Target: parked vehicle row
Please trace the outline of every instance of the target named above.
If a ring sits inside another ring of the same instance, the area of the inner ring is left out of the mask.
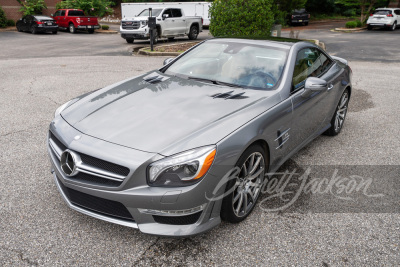
[[[61,9],[50,15],[53,17],[41,15],[26,15],[16,22],[16,27],[19,32],[25,31],[33,34],[41,32],[52,32],[53,34],[57,34],[58,30],[69,30],[70,33],[76,33],[77,30],[84,30],[94,34],[94,30],[100,28],[97,17],[90,16],[86,16],[82,10],[76,9]]]

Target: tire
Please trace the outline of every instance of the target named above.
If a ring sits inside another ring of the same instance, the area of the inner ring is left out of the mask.
[[[23,31],[19,28],[21,27],[16,26],[18,27],[16,27],[18,32],[22,32]]]
[[[395,31],[397,27],[397,23],[395,21],[391,27],[391,31]]]
[[[348,108],[349,99],[350,99],[349,91],[347,88],[343,93],[335,110],[335,112],[331,120],[331,127],[323,134],[330,136],[334,136],[338,135],[341,131],[345,120]]]
[[[53,34],[57,34],[59,32],[57,31],[52,31]]]
[[[237,223],[243,221],[252,211],[256,204],[260,194],[262,185],[264,181],[264,177],[268,160],[264,149],[259,145],[255,144],[246,149],[239,159],[236,165],[240,170],[237,179],[233,179],[229,181],[225,193],[230,192],[223,200],[221,210],[221,218],[226,221],[233,223]],[[258,173],[260,173],[252,179],[248,177]],[[250,173],[250,169],[253,169],[251,175]],[[251,165],[253,161],[253,168]]]
[[[70,23],[69,26],[69,32],[73,34],[76,33],[76,29],[73,23]]]
[[[157,44],[158,40],[158,30],[154,30],[153,33],[153,44]]]
[[[134,41],[134,39],[126,39],[126,42],[129,43],[133,43]]]
[[[309,22],[305,22],[305,26],[308,26]]]
[[[169,36],[168,41],[172,41],[176,38],[174,37],[170,37]]]
[[[368,25],[367,28],[368,30],[372,30],[374,28],[372,26]]]
[[[36,28],[33,26],[31,26],[31,32],[32,34],[36,34],[37,32]]]
[[[93,34],[94,33],[94,29],[89,29],[88,32],[89,34]]]
[[[197,26],[191,26],[188,36],[189,39],[192,40],[196,40],[198,35],[198,30]]]

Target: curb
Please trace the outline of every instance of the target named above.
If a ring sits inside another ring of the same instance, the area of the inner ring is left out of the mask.
[[[118,31],[110,30],[103,30],[99,31],[95,31],[95,33],[104,34],[116,34],[120,33]]]
[[[138,53],[139,55],[156,56],[178,56],[182,54],[184,52],[154,52],[144,51],[147,50],[151,47],[144,47],[140,49],[139,49]],[[167,45],[157,46],[157,48],[168,47],[180,45],[181,44],[173,44],[171,45]],[[200,42],[196,41],[194,42],[188,42],[191,43],[197,44]]]
[[[17,31],[16,27],[8,27],[4,28],[0,28],[0,32],[6,32]]]
[[[330,31],[341,32],[349,33],[353,32],[357,32],[367,29],[366,27],[363,27],[359,28],[336,28]]]

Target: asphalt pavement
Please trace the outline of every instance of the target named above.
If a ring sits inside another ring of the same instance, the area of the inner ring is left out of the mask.
[[[45,142],[48,126],[57,107],[74,97],[159,67],[165,58],[155,57],[131,56],[132,47],[117,35],[61,33],[57,35],[45,34],[35,35],[13,32],[0,32],[0,182],[0,266],[106,265],[197,266],[209,265],[296,266],[384,266],[397,265],[400,261],[400,216],[396,209],[391,212],[315,212],[315,208],[321,204],[317,198],[306,198],[290,212],[266,212],[258,206],[246,220],[239,224],[224,223],[205,234],[189,238],[174,239],[145,235],[136,230],[98,220],[78,213],[68,208],[57,190],[52,177]],[[400,32],[376,31],[348,34],[312,29],[300,32],[300,37],[318,39],[326,42],[329,52],[349,59],[354,74],[353,79],[354,88],[347,118],[341,134],[336,137],[321,136],[295,155],[288,163],[301,168],[316,165],[329,166],[338,165],[357,166],[396,167],[400,164],[399,119],[400,110],[399,89],[396,78],[400,71],[398,37]],[[398,181],[393,183],[398,189]]]

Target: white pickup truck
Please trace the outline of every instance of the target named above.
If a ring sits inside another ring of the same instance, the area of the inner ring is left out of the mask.
[[[178,8],[170,8],[156,8],[152,9],[152,16],[157,18],[155,19],[157,24],[156,29],[153,34],[153,43],[157,43],[158,38],[168,38],[170,41],[176,37],[182,37],[187,35],[190,40],[195,40],[200,32],[202,31],[202,18],[193,16],[189,17],[186,17],[182,9]],[[150,31],[148,25],[149,9],[144,9],[141,13],[134,17],[126,17],[122,18],[120,29],[121,37],[125,39],[129,43],[133,43],[135,39],[150,39]]]

